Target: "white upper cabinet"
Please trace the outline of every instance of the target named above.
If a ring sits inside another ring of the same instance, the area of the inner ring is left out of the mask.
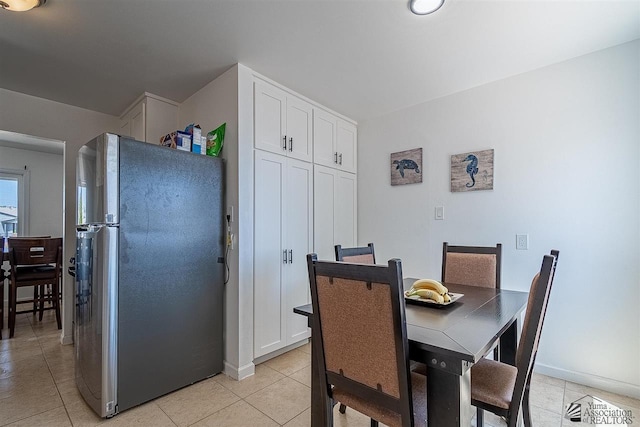
[[[275,153],[284,154],[285,150],[285,119],[286,95],[284,91],[260,81],[255,81],[254,86],[254,100],[255,118],[254,116],[255,147]]]
[[[126,114],[121,118],[121,136],[127,136],[139,141],[146,141],[145,110],[146,106],[144,102],[139,102],[139,103],[130,108]]]
[[[309,103],[270,84],[260,80],[254,80],[254,119],[255,147],[261,149],[305,161],[312,162],[312,107]]]
[[[336,150],[338,153],[338,168],[347,172],[356,173],[357,165],[356,161],[357,157],[357,130],[356,126],[348,122],[338,118],[337,123]]]
[[[356,160],[357,152],[357,130],[356,126],[336,116],[321,109],[314,108],[313,115],[314,163],[325,166],[349,172],[355,173],[357,168]]]
[[[121,117],[120,135],[127,136],[139,141],[144,141],[154,144],[158,144],[161,137],[177,129],[178,111],[177,104],[169,100],[147,93],[145,93],[135,102],[129,107]]]
[[[336,137],[337,119],[335,116],[317,108],[313,109],[313,129],[314,151],[314,163],[335,168],[337,164]]]

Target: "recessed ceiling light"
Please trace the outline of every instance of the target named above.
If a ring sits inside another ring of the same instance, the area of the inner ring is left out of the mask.
[[[12,11],[26,11],[36,7],[38,7],[46,3],[46,0],[0,0],[0,7],[7,10]]]
[[[436,11],[444,4],[444,0],[410,0],[410,8],[413,13],[419,15],[424,15],[432,13]]]

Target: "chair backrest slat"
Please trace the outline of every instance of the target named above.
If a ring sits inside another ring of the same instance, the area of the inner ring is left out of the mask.
[[[375,264],[375,255],[373,243],[369,243],[366,247],[362,247],[344,248],[340,245],[336,245],[335,248],[336,261],[365,264]]]

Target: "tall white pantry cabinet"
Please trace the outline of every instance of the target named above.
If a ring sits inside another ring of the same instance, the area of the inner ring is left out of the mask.
[[[293,307],[310,303],[310,293],[306,260],[307,253],[317,252],[320,259],[334,260],[334,244],[340,244],[347,247],[356,245],[356,168],[357,132],[355,124],[335,115],[318,105],[276,84],[254,76],[253,89],[254,105],[254,358],[258,358],[306,339],[310,336],[306,318],[293,313]],[[321,123],[316,117],[322,117]]]

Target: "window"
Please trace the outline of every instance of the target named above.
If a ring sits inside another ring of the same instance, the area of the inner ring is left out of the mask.
[[[4,237],[21,236],[28,235],[28,222],[27,218],[28,206],[28,187],[29,189],[28,171],[19,171],[4,169],[0,169],[0,235]]]

